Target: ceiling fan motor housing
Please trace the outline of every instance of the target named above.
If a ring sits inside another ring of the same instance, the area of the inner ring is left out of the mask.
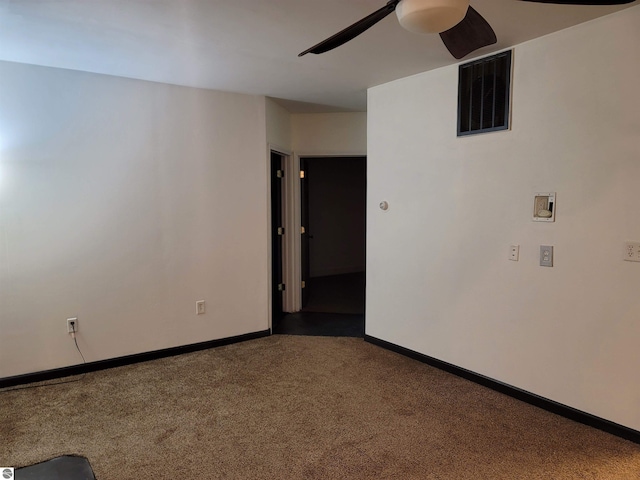
[[[467,12],[469,5],[469,0],[401,0],[396,9],[396,13],[400,24],[407,30],[416,33],[439,33],[448,30],[463,20]]]

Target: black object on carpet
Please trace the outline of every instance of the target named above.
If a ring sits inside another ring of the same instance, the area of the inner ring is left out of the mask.
[[[96,480],[93,471],[87,459],[79,456],[62,456],[47,461],[30,466],[16,469],[15,474],[15,480]]]

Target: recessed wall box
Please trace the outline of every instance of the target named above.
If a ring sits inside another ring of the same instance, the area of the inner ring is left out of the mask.
[[[554,222],[555,218],[556,202],[555,198],[556,196],[555,192],[537,192],[534,197],[533,221],[544,222]]]

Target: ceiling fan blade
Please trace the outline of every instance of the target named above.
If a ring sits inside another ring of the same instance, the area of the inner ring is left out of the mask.
[[[302,56],[308,53],[319,54],[326,52],[340,46],[356,37],[383,19],[394,11],[400,0],[390,0],[387,4],[373,13],[362,19],[325,40],[297,55]]]
[[[476,10],[469,6],[467,13],[462,21],[450,29],[441,33],[440,34],[442,41],[450,52],[456,59],[460,59],[472,52],[482,47],[496,43],[497,39],[494,31],[488,23]]]
[[[566,5],[594,5],[611,6],[632,3],[636,0],[522,0],[525,1],[539,3],[561,4]]]

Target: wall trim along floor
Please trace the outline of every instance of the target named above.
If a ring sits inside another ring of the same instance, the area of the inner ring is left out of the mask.
[[[474,372],[406,348],[365,334],[364,339],[370,343],[406,356],[489,388],[545,410],[572,420],[598,429],[636,443],[640,444],[640,432],[624,426],[565,405],[493,379]]]
[[[109,359],[82,364],[10,377],[0,378],[0,389],[35,382],[39,382],[92,372],[127,365],[183,354],[260,338],[271,335],[270,329],[231,337],[174,347]]]

